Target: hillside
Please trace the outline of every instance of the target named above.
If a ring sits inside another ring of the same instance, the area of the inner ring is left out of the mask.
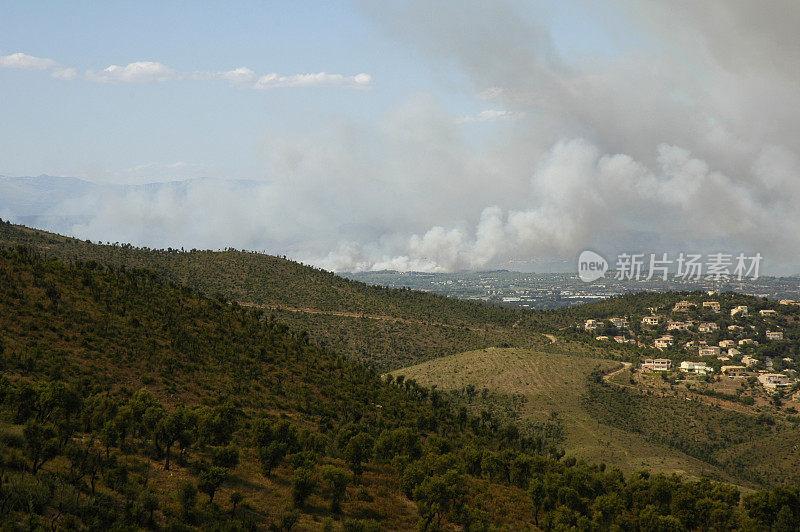
[[[690,392],[666,391],[633,381],[630,371],[612,371],[621,365],[611,360],[555,352],[555,344],[549,352],[512,349],[485,349],[444,357],[396,370],[391,373],[447,393],[454,401],[468,405],[473,410],[490,409],[520,423],[541,424],[556,421],[563,431],[563,446],[568,454],[594,461],[602,461],[629,473],[643,469],[694,476],[708,476],[753,487],[800,482],[796,467],[800,456],[796,442],[800,435],[797,416],[785,414],[775,407],[750,407]],[[516,401],[503,400],[503,395],[513,397]],[[598,378],[607,372],[609,379]]]
[[[526,312],[497,306],[466,302],[418,291],[371,286],[275,256],[241,251],[190,251],[135,248],[129,245],[100,245],[0,221],[0,246],[27,245],[45,255],[68,261],[89,261],[129,268],[146,268],[157,272],[166,279],[189,286],[208,295],[279,313],[283,320],[301,326],[326,345],[384,370],[396,368],[414,361],[481,347],[505,345],[530,348],[544,341],[530,326],[524,325]],[[400,341],[385,340],[393,327],[407,329],[409,334],[392,335]]]
[[[512,349],[485,349],[441,358],[394,371],[393,375],[402,375],[421,384],[463,397],[467,388],[475,390],[476,395],[471,401],[478,409],[491,408],[495,398],[490,396],[488,402],[481,400],[484,388],[495,393],[524,397],[524,401],[513,411],[513,417],[523,422],[542,423],[555,418],[563,428],[563,446],[568,454],[596,462],[602,461],[627,473],[647,469],[668,474],[679,473],[732,480],[732,476],[711,465],[661,443],[647,439],[631,431],[622,430],[595,412],[604,408],[604,403],[598,403],[592,408],[585,407],[583,398],[587,391],[587,380],[593,371],[611,372],[621,365],[611,360],[547,352]]]
[[[153,272],[82,263],[64,264],[23,248],[0,252],[0,481],[3,526],[9,528],[93,529],[164,528],[179,529],[361,530],[460,527],[483,530],[492,525],[509,529],[582,527],[696,527],[710,511],[719,530],[799,522],[793,511],[800,499],[800,489],[750,494],[740,508],[738,490],[722,484],[643,474],[625,477],[617,470],[569,458],[534,432],[521,433],[487,413],[476,416],[456,408],[446,397],[405,380],[380,379],[368,370],[315,347],[305,334],[266,318],[261,311],[222,303],[174,283],[165,283]],[[698,506],[700,515],[684,509]]]

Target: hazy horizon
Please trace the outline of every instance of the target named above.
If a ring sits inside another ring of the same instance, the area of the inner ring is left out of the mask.
[[[7,176],[66,176],[93,183],[25,187],[6,178],[0,189],[0,218],[58,220],[57,231],[88,239],[161,247],[258,249],[337,271],[446,271],[499,269],[518,261],[572,261],[586,248],[610,258],[622,252],[763,254],[763,275],[800,272],[800,188],[800,42],[794,37],[800,22],[800,6],[792,2],[711,1],[687,5],[619,0],[601,5],[588,2],[368,2],[358,1],[308,8],[246,1],[232,6],[139,4],[96,10],[89,4],[4,4],[0,43],[0,80],[4,125],[0,130],[0,174]]]

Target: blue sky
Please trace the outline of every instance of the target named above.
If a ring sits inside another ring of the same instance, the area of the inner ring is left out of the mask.
[[[765,3],[708,0],[702,2],[550,0],[401,0],[337,2],[0,2],[0,176],[57,175],[116,185],[184,180],[181,185],[148,189],[102,188],[43,207],[40,219],[61,220],[53,229],[84,238],[157,246],[218,248],[232,246],[284,254],[334,270],[382,269],[448,270],[494,268],[531,260],[572,260],[587,247],[611,256],[619,252],[758,252],[788,270],[800,270],[800,207],[791,199],[800,195],[800,40],[800,5],[790,0]],[[0,199],[0,217],[13,219],[36,202],[14,182],[0,180],[0,195],[22,197],[27,206]],[[246,186],[225,181],[232,178],[253,180]]]
[[[179,176],[265,177],[259,154],[265,136],[303,134],[345,117],[355,122],[369,122],[417,92],[433,95],[453,116],[472,115],[491,107],[472,96],[475,88],[455,69],[421,60],[418,51],[382,32],[355,7],[346,2],[109,2],[99,10],[97,2],[1,2],[0,55],[19,53],[52,60],[60,66],[77,69],[77,79],[67,81],[51,78],[49,71],[0,68],[0,91],[4,119],[0,134],[0,173],[7,175],[75,175],[95,180],[125,180],[131,167],[187,162]],[[258,74],[290,75],[323,72],[352,76],[366,72],[373,80],[365,90],[337,87],[296,87],[254,91],[230,86],[226,81],[179,80],[157,83],[96,83],[82,79],[86,70],[100,71],[111,65],[126,65],[139,61],[157,62],[180,72],[222,72],[245,66]],[[553,22],[554,43],[562,50],[613,53],[614,45],[586,13],[565,12],[553,2],[543,11]],[[154,179],[169,177],[169,171],[152,167]]]

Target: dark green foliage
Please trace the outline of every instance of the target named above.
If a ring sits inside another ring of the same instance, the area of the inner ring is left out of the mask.
[[[349,473],[341,468],[330,465],[325,465],[320,468],[319,473],[322,485],[324,495],[331,500],[330,511],[335,514],[341,513],[341,504],[345,495],[347,486],[350,481],[350,477]]]
[[[198,476],[198,490],[203,493],[207,494],[209,497],[209,501],[213,503],[214,496],[219,487],[224,483],[228,476],[228,472],[224,467],[212,466],[204,469]]]
[[[361,476],[363,469],[363,462],[369,460],[372,456],[374,444],[373,438],[367,433],[361,432],[350,438],[345,448],[345,458],[356,476]]]
[[[412,381],[380,379],[372,370],[318,347],[307,336],[257,312],[204,297],[147,271],[107,267],[97,263],[62,264],[22,249],[0,251],[0,336],[4,344],[0,385],[0,444],[0,514],[5,528],[124,529],[194,526],[206,529],[270,528],[287,531],[298,523],[320,523],[329,511],[304,503],[318,482],[333,511],[340,510],[345,529],[370,530],[393,518],[392,527],[411,528],[415,518],[385,504],[405,495],[416,503],[423,526],[487,528],[490,523],[516,530],[536,521],[546,529],[593,529],[696,528],[709,521],[715,530],[730,530],[752,522],[777,529],[796,525],[796,486],[753,493],[740,508],[738,489],[706,480],[693,481],[644,473],[625,478],[619,471],[563,457],[563,450],[535,443],[489,414],[477,418],[454,407],[448,396],[422,388]],[[223,495],[229,490],[250,488],[282,496],[281,506],[251,510],[256,498],[230,497],[231,512]],[[351,500],[345,501],[349,474],[341,467],[345,463],[358,475],[368,470]],[[256,456],[272,479],[238,477],[239,472],[256,469]],[[275,511],[292,498],[302,510]],[[59,291],[57,307],[47,293],[47,286]],[[198,488],[212,504],[197,504]],[[141,375],[151,375],[153,384],[143,388]],[[225,512],[213,503],[220,490]],[[296,468],[289,488],[290,465]]]
[[[314,491],[316,484],[311,470],[307,468],[303,467],[295,470],[295,471],[292,477],[292,499],[293,503],[296,508],[302,508],[306,500]]]

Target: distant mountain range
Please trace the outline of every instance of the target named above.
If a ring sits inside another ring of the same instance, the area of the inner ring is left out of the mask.
[[[154,197],[163,191],[168,190],[179,195],[184,194],[190,186],[200,183],[223,182],[229,187],[248,189],[262,184],[256,180],[226,180],[214,178],[196,178],[184,180],[143,184],[119,184],[97,183],[78,178],[44,175],[24,177],[0,176],[0,218],[7,219],[17,223],[50,231],[71,234],[74,226],[88,223],[99,208],[102,203],[114,199],[121,199],[132,193]]]

